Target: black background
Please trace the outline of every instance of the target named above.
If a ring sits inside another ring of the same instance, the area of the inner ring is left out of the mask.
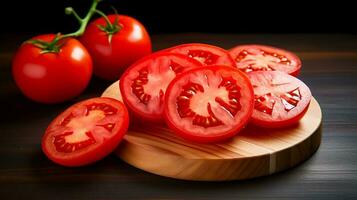
[[[147,28],[151,34],[182,32],[232,33],[356,33],[356,14],[354,14],[354,6],[342,1],[333,1],[321,3],[300,1],[235,1],[221,0],[217,1],[189,0],[171,0],[163,1],[155,0],[151,1],[119,0],[104,0],[98,7],[107,13],[113,12],[110,7],[112,5],[122,14],[130,15],[141,21]],[[24,33],[37,34],[46,33],[69,32],[76,30],[77,26],[76,20],[71,16],[66,16],[63,9],[67,6],[72,6],[83,16],[91,4],[91,0],[41,0],[21,1],[14,0],[1,2],[1,33]]]

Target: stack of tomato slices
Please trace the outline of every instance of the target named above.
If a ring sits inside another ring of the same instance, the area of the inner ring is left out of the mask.
[[[65,166],[79,166],[94,162],[104,157],[114,150],[127,130],[130,115],[133,121],[139,120],[150,123],[159,123],[164,122],[174,133],[191,142],[211,143],[224,141],[239,133],[248,123],[265,128],[279,128],[294,125],[303,117],[307,110],[312,96],[308,87],[301,81],[295,77],[301,70],[301,61],[296,55],[285,50],[259,45],[246,45],[238,46],[228,51],[212,45],[194,43],[181,45],[157,52],[141,59],[128,68],[120,78],[119,86],[123,103],[109,98],[95,98],[78,103],[66,110],[51,123],[46,132],[42,144],[43,150],[50,159]]]

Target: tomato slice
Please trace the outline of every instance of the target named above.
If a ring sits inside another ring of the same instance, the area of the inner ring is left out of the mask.
[[[176,77],[170,84],[166,93],[165,100],[165,118],[167,125],[173,129],[177,134],[189,140],[199,142],[215,142],[224,140],[237,134],[245,125],[249,119],[253,111],[254,96],[252,86],[249,80],[244,73],[237,69],[224,66],[209,66],[204,68],[194,69],[186,72]]]
[[[92,163],[103,158],[115,149],[123,137],[128,127],[129,121],[128,112],[123,103],[113,99],[101,97],[102,98],[94,98],[80,102],[70,107],[53,120],[47,129],[42,139],[42,149],[49,159],[59,164],[66,166],[80,166]]]
[[[269,46],[259,45],[239,45],[230,50],[230,55],[235,59],[237,67],[245,72],[260,71],[281,71],[289,74],[295,76],[299,74],[301,67],[301,61],[298,56],[293,53],[286,50],[281,49]]]
[[[296,78],[283,72],[273,71],[262,71],[258,72],[252,72],[248,74],[254,89],[255,97],[255,106],[251,121],[254,124],[259,126],[271,128],[288,126],[296,123],[303,117],[307,110],[312,96],[310,90],[303,82]]]
[[[233,59],[230,55],[228,51],[219,47],[211,45],[205,44],[196,43],[192,43],[190,44],[186,44],[180,45],[164,50],[169,52],[182,54],[195,59],[202,63],[204,65],[223,65],[236,67],[235,61]]]
[[[192,68],[200,67],[201,65],[198,61],[179,54],[167,53],[157,53],[146,57],[137,62],[128,69],[126,70],[121,79],[119,84],[123,99],[126,104],[135,115],[143,119],[153,121],[160,121],[162,118],[164,98],[167,86],[176,76],[178,74]]]

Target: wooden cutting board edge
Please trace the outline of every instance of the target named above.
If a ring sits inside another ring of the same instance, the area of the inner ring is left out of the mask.
[[[322,130],[322,113],[318,102],[313,98],[307,115],[311,115],[317,119],[314,125],[317,128],[313,128],[307,137],[295,144],[279,150],[270,150],[270,153],[261,154],[250,156],[239,156],[236,158],[226,158],[222,159],[218,158],[196,157],[191,158],[173,151],[169,148],[158,145],[152,145],[140,137],[141,132],[133,134],[129,131],[115,153],[123,160],[129,164],[140,169],[159,175],[179,179],[187,180],[210,181],[241,180],[263,176],[276,173],[293,167],[309,158],[320,146]],[[118,80],[106,89],[102,96],[118,99],[120,95]]]

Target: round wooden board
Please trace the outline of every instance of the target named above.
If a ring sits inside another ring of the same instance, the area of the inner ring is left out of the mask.
[[[208,144],[199,144],[190,142],[180,138],[163,125],[151,125],[133,122],[116,153],[120,158],[131,165],[141,169],[155,174],[179,179],[192,180],[218,181],[229,180],[239,180],[252,178],[271,174],[288,169],[300,163],[308,158],[318,149],[321,139],[321,127],[322,115],[320,107],[317,101],[313,98],[306,114],[296,126],[283,129],[265,129],[249,126],[242,131],[230,140],[222,143]],[[103,96],[119,99],[119,84],[116,82],[109,86],[102,95]]]

